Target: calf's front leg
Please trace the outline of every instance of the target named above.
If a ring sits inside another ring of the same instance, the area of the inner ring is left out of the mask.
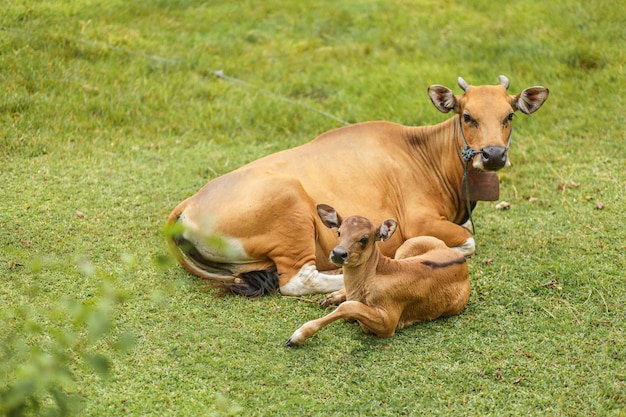
[[[289,347],[300,345],[322,328],[335,321],[342,318],[346,320],[357,320],[364,326],[372,331],[379,337],[388,337],[393,336],[398,322],[398,318],[390,317],[389,313],[385,310],[368,306],[358,301],[351,300],[341,303],[339,307],[329,314],[321,318],[307,322],[294,332],[285,345]]]
[[[326,296],[320,303],[323,307],[324,306],[338,305],[345,301],[346,301],[346,292],[345,288],[343,288],[339,290],[331,293]]]

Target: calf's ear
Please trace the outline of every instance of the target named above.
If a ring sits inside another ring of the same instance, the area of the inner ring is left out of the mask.
[[[546,88],[541,86],[534,86],[526,89],[516,96],[512,96],[512,102],[513,108],[529,115],[539,109],[548,97],[550,91]]]
[[[317,211],[324,225],[330,228],[338,228],[341,224],[342,219],[341,218],[334,208],[328,205],[324,204],[317,204]]]
[[[443,113],[447,113],[451,111],[457,112],[459,107],[457,98],[450,89],[444,86],[440,85],[433,85],[428,88],[428,93],[431,100],[437,109]]]
[[[397,226],[397,222],[393,219],[388,219],[383,221],[382,225],[378,228],[377,233],[377,237],[382,243],[391,237],[395,231]]]

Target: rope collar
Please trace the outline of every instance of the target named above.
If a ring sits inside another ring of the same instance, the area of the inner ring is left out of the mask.
[[[481,150],[476,150],[470,147],[466,139],[462,128],[461,121],[461,114],[458,117],[458,127],[462,138],[465,145],[460,149],[460,155],[461,159],[465,162],[465,173],[467,173],[467,166],[474,156],[478,154],[482,154],[484,152]],[[456,142],[456,136],[455,139]]]

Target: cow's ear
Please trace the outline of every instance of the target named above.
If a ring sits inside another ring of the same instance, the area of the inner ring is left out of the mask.
[[[546,88],[541,86],[534,86],[526,89],[516,96],[512,96],[512,102],[513,108],[529,115],[539,109],[548,97],[550,91]]]
[[[377,231],[377,240],[384,242],[392,236],[395,231],[397,226],[397,222],[393,219],[385,220]]]
[[[342,220],[341,218],[334,208],[328,205],[324,204],[318,204],[317,207],[317,211],[324,225],[330,228],[338,228],[341,224]]]
[[[456,97],[450,89],[444,86],[440,85],[433,85],[428,88],[428,93],[430,98],[432,102],[438,110],[444,113],[448,113],[451,111],[457,112],[459,107],[458,101]]]

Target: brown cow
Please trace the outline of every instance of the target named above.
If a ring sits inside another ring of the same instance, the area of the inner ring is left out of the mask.
[[[194,275],[222,282],[232,292],[253,296],[277,290],[288,295],[327,293],[343,288],[343,279],[327,256],[336,241],[333,233],[322,224],[316,212],[316,202],[331,201],[340,212],[359,213],[377,222],[390,216],[398,220],[398,231],[381,249],[389,256],[408,238],[424,235],[435,236],[467,256],[474,254],[475,246],[472,234],[462,226],[469,218],[468,203],[462,200],[460,191],[466,165],[470,171],[495,171],[509,164],[508,151],[513,115],[516,110],[529,114],[537,110],[547,98],[548,90],[543,87],[531,87],[514,96],[507,93],[508,79],[502,75],[498,86],[470,86],[459,77],[459,84],[465,92],[458,96],[442,85],[432,85],[427,91],[435,107],[444,113],[453,112],[459,116],[433,126],[412,127],[386,122],[368,122],[351,125],[327,132],[307,144],[264,157],[211,181],[196,194],[178,205],[168,218],[168,242],[179,262]]]
[[[392,236],[398,225],[394,219],[384,220],[378,228],[365,217],[357,216],[348,217],[344,221],[332,207],[319,204],[318,212],[325,226],[338,229],[338,243],[330,255],[330,262],[343,267],[345,301],[331,313],[319,319],[309,321],[296,330],[287,342],[286,346],[300,345],[323,327],[339,319],[357,320],[365,333],[374,333],[380,337],[389,337],[394,335],[396,329],[401,329],[414,323],[459,314],[466,306],[470,293],[469,275],[466,260],[458,251],[449,248],[439,239],[429,236],[422,236],[407,240],[397,251],[394,260],[381,254],[376,242],[386,240]]]

